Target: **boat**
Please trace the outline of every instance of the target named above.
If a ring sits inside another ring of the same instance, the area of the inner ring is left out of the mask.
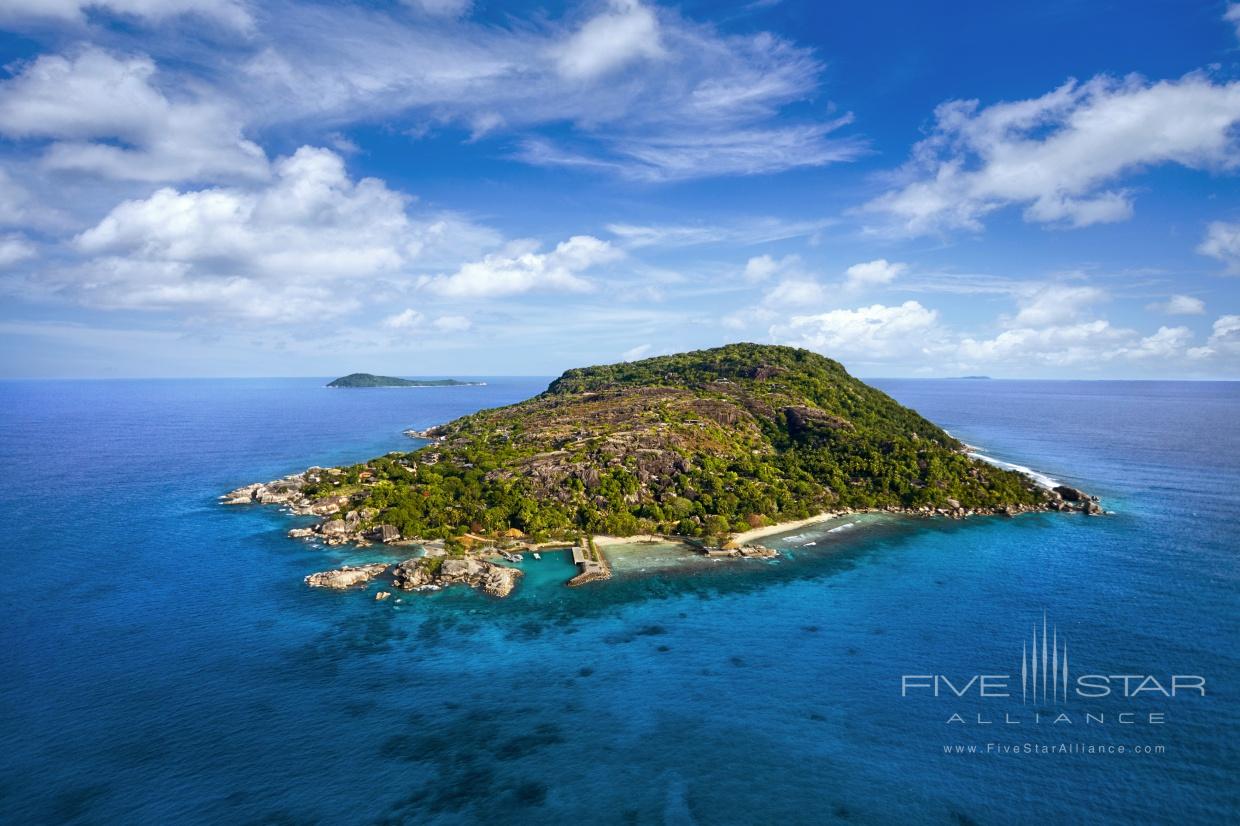
[[[533,552],[532,555],[535,560],[541,560],[541,555],[537,552]]]

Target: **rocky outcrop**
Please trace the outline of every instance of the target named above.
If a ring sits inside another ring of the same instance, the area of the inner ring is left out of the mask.
[[[1088,516],[1096,516],[1106,514],[1100,504],[1098,497],[1066,485],[1059,485],[1051,489],[1048,493],[1050,500],[1048,507],[1053,510],[1064,511],[1079,511]]]
[[[366,583],[383,573],[390,566],[380,563],[361,566],[346,566],[339,569],[320,572],[305,576],[305,583],[311,587],[323,587],[337,589],[343,589]]]
[[[1065,485],[1059,485],[1052,489],[1053,493],[1057,494],[1064,500],[1070,502],[1078,502],[1097,501],[1097,497],[1088,494],[1078,489]]]
[[[220,497],[221,503],[227,505],[242,505],[251,504],[256,501],[256,492],[264,486],[260,483],[256,483],[236,489],[225,494]]]
[[[779,551],[760,544],[752,543],[739,545],[729,542],[722,547],[704,549],[705,556],[712,558],[750,558],[767,559],[779,556]]]
[[[406,560],[394,568],[392,586],[406,590],[444,587],[460,584],[475,588],[495,597],[506,597],[514,590],[522,574],[520,570],[499,565],[477,558],[452,559],[419,557]]]

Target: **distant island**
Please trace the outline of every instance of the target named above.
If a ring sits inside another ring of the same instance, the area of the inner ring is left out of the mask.
[[[365,388],[388,387],[433,387],[456,386],[482,386],[484,382],[461,381],[454,379],[415,380],[364,373],[354,373],[331,381],[325,386],[335,388]]]
[[[332,544],[379,542],[422,545],[428,553],[397,565],[394,586],[416,588],[464,582],[501,596],[510,591],[521,572],[490,561],[506,554],[572,544],[583,582],[610,575],[600,548],[615,537],[672,536],[711,556],[762,557],[776,554],[753,540],[844,512],[875,511],[954,518],[1051,510],[1102,513],[1096,498],[1070,487],[1044,488],[1028,475],[982,462],[946,431],[850,374],[837,362],[805,350],[779,346],[736,344],[717,348],[610,365],[568,370],[535,398],[505,407],[483,410],[418,433],[432,444],[345,467],[315,468],[273,482],[242,487],[223,497],[227,504],[277,504],[323,521],[290,533]],[[367,581],[390,567],[378,564],[311,575],[308,584],[341,587]]]

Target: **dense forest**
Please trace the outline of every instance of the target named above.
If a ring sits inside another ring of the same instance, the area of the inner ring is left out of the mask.
[[[958,507],[980,509],[1041,503],[1042,495],[1025,476],[986,465],[965,455],[962,445],[939,427],[847,373],[840,363],[802,349],[737,343],[708,350],[567,371],[536,398],[506,407],[482,411],[432,429],[432,444],[320,475],[303,492],[319,498],[345,493],[377,523],[394,525],[404,537],[451,537],[466,532],[494,534],[514,527],[535,538],[591,533],[619,535],[654,532],[714,538],[766,524],[807,517],[834,507]]]

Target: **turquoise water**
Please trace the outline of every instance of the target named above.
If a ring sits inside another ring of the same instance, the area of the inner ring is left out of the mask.
[[[0,590],[0,820],[24,823],[817,823],[1228,822],[1240,818],[1237,510],[1240,481],[1240,385],[1187,383],[884,381],[876,384],[993,456],[1030,466],[1101,495],[1112,517],[1043,515],[958,522],[865,518],[843,532],[833,522],[774,542],[786,552],[779,560],[635,567],[611,582],[573,590],[560,585],[571,569],[561,554],[525,561],[522,587],[504,602],[459,589],[376,602],[367,593],[310,591],[301,577],[358,555],[286,539],[290,520],[270,508],[222,508],[214,499],[224,489],[319,464],[356,460],[409,445],[400,431],[525,397],[544,387],[544,379],[497,379],[481,389],[326,391],[314,380],[0,382],[0,452],[9,480],[0,495],[8,534]],[[901,674],[1011,673],[1043,611],[1071,643],[1075,674],[1205,674],[1208,695],[1072,701],[1069,710],[1108,715],[1108,726],[948,725],[948,715],[1033,714],[1018,701],[900,696]],[[1162,754],[944,754],[944,746],[988,743],[1162,746]],[[1115,724],[1123,712],[1166,714],[1161,726]]]

